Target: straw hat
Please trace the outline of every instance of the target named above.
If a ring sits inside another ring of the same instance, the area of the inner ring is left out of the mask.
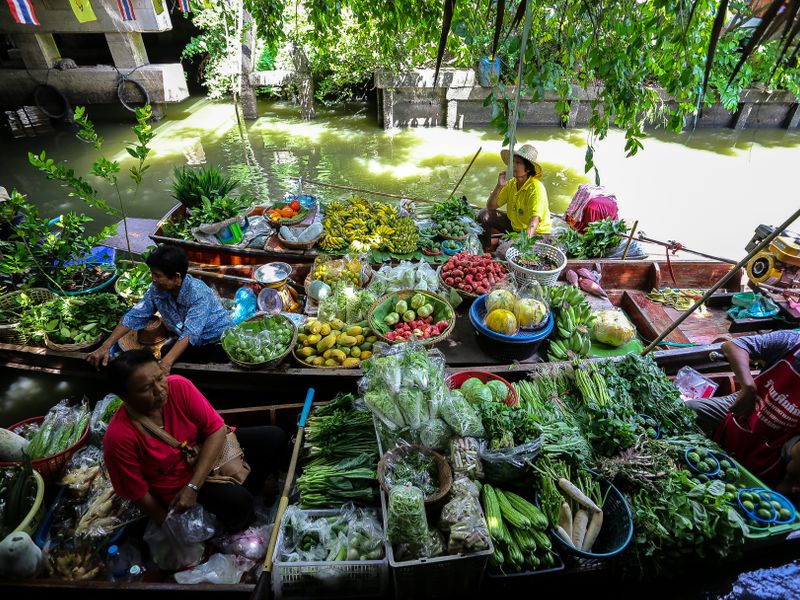
[[[526,144],[518,148],[515,148],[514,154],[529,161],[534,166],[534,177],[541,177],[542,169],[541,165],[537,163],[538,152],[534,145]],[[509,158],[509,150],[504,148],[501,152],[501,156],[504,163],[508,164]]]
[[[170,332],[159,317],[153,317],[143,329],[139,330],[131,330],[118,340],[118,344],[123,351],[138,349],[147,349],[151,350],[156,358],[160,360],[161,349],[170,338]]]

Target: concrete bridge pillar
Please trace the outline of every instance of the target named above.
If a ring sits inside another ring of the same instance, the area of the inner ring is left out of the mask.
[[[30,70],[41,69],[51,69],[61,56],[52,34],[48,33],[21,33],[12,35],[14,43],[19,50],[26,68]]]
[[[149,61],[142,37],[141,33],[137,32],[118,33],[114,32],[104,34],[114,61],[114,65],[119,69],[132,69],[149,64]]]

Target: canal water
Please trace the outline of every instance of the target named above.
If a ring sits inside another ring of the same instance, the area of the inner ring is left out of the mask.
[[[259,119],[247,123],[246,137],[239,134],[232,105],[194,98],[170,108],[168,118],[155,125],[151,166],[135,199],[124,173],[133,164],[123,148],[132,138],[132,117],[104,107],[91,107],[88,114],[105,140],[102,155],[121,161],[124,198],[129,216],[158,219],[172,206],[171,187],[173,169],[192,163],[216,165],[244,180],[244,190],[271,201],[297,189],[298,177],[358,188],[432,199],[446,198],[479,148],[482,152],[458,189],[472,202],[482,205],[503,167],[499,154],[502,142],[490,127],[449,130],[442,128],[419,128],[385,132],[377,126],[374,105],[356,104],[334,109],[320,108],[316,121],[301,121],[295,107],[283,102],[261,102]],[[625,158],[623,133],[614,131],[596,145],[595,157],[603,183],[617,194],[623,216],[653,238],[679,241],[688,247],[738,260],[758,223],[779,223],[798,206],[797,180],[800,133],[777,130],[749,130],[740,132],[704,129],[677,135],[653,131],[638,156]],[[82,210],[82,203],[56,182],[49,182],[28,163],[28,152],[45,152],[48,157],[64,162],[79,175],[87,174],[98,154],[65,127],[54,136],[19,140],[3,139],[0,185],[22,191],[34,200],[43,215],[54,216],[68,210]],[[518,133],[519,143],[530,143],[537,147],[552,211],[562,212],[579,185],[594,180],[583,172],[587,131],[552,128],[521,128]],[[0,373],[0,412],[4,421],[41,413],[61,397],[85,393],[102,398],[102,385],[86,391],[69,382],[14,373]],[[353,193],[305,184],[305,190],[329,198],[349,198]],[[111,189],[97,178],[87,175],[113,206],[117,201]],[[96,214],[96,226],[117,220]],[[645,249],[663,255],[663,250],[652,246]]]

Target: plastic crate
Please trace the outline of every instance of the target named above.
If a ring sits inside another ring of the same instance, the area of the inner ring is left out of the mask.
[[[282,524],[277,539],[273,558],[272,585],[273,592],[276,598],[308,599],[319,598],[348,598],[384,596],[388,593],[389,580],[387,556],[379,560],[357,561],[284,562],[279,560],[284,540],[284,529]],[[341,510],[309,510],[305,513],[312,517],[327,517],[341,514]]]
[[[747,546],[768,546],[782,543],[784,540],[793,539],[800,537],[800,516],[792,523],[771,525],[767,528],[760,530],[752,529],[746,534]],[[733,461],[740,471],[739,483],[744,483],[746,488],[758,488],[771,489],[745,468],[740,463],[729,457],[728,459]]]
[[[537,577],[542,577],[559,573],[565,569],[565,565],[558,551],[554,546],[552,550],[555,557],[555,566],[548,568],[538,569],[534,571],[525,571],[517,573],[510,573],[504,574],[500,573],[494,574],[489,570],[487,570],[487,579],[489,580],[492,590],[501,590],[505,587],[515,587],[521,584],[528,579],[533,579],[535,582]]]

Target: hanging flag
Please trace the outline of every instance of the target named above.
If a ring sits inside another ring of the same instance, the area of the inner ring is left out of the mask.
[[[69,0],[72,9],[79,23],[84,23],[98,20],[93,10],[89,0]]]
[[[30,0],[7,0],[8,5],[17,24],[40,25],[33,8],[32,4]]]
[[[161,15],[164,11],[164,7],[163,0],[153,0],[153,5],[155,12],[157,15]]]
[[[136,20],[136,18],[132,2],[132,0],[116,0],[120,11],[121,16],[124,21]]]
[[[179,5],[180,3],[181,10],[183,13],[187,13],[192,12],[190,0],[179,0]]]

